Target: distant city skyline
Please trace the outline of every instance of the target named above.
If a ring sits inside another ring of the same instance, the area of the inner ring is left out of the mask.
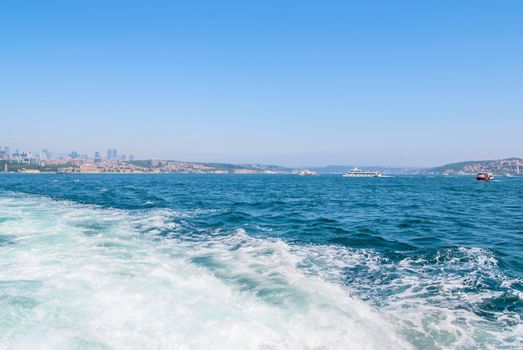
[[[105,160],[132,161],[135,160],[151,160],[151,159],[172,161],[191,162],[210,163],[214,162],[228,164],[258,164],[273,165],[291,168],[323,167],[330,166],[352,166],[356,165],[368,167],[375,167],[402,168],[428,168],[453,163],[453,161],[433,165],[417,166],[402,164],[392,164],[388,165],[384,164],[341,163],[317,164],[303,163],[298,159],[294,159],[294,163],[290,164],[253,161],[232,161],[188,159],[162,158],[157,157],[143,156],[137,157],[133,154],[120,153],[117,148],[107,148],[105,152],[97,151],[91,151],[81,152],[73,150],[68,152],[62,152],[50,151],[49,148],[42,148],[38,150],[27,149],[0,144],[0,160],[13,160],[14,154],[20,159],[26,157],[28,161],[32,158],[36,161],[55,159],[68,158],[72,160],[79,160],[95,162]],[[462,159],[454,162],[469,161],[482,161],[512,158],[513,156],[502,157],[489,159]]]
[[[433,166],[465,160],[481,160],[523,156],[523,87],[523,1],[457,1],[292,2],[278,1],[250,2],[222,1],[218,2],[104,1],[75,2],[59,0],[55,1],[5,1],[0,3],[0,76],[0,144],[23,150],[91,154],[97,151],[105,158],[108,147],[144,160],[149,158],[212,162],[316,166],[351,164],[365,166]]]

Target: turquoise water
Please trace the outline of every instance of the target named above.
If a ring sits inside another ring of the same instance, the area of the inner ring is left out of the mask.
[[[0,349],[514,349],[523,348],[523,177],[502,178],[490,183],[478,183],[471,177],[446,177],[402,176],[386,178],[344,178],[340,176],[307,177],[260,175],[4,175],[0,175]]]

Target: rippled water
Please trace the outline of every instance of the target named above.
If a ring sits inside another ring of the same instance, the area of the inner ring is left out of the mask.
[[[403,177],[356,179],[333,176],[301,177],[294,176],[128,175],[4,175],[0,175],[0,349],[160,349],[523,349],[523,177],[503,178],[491,183],[478,183],[471,177]]]

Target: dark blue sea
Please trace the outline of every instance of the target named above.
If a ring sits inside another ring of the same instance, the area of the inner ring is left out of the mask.
[[[304,177],[288,175],[128,175],[0,174],[0,349],[523,349],[523,177],[499,177],[491,183],[476,182],[472,176],[403,176],[376,178],[348,178],[332,175]]]

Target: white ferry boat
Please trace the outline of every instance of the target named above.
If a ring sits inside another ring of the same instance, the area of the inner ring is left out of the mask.
[[[345,177],[380,177],[384,175],[380,172],[364,171],[360,169],[356,168],[353,168],[343,175]]]

